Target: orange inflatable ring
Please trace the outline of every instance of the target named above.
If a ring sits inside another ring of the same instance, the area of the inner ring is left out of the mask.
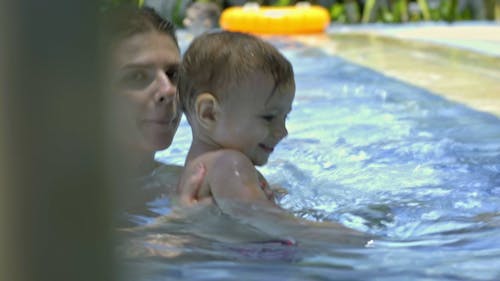
[[[224,10],[221,15],[220,20],[220,27],[225,30],[253,33],[258,34],[296,34],[319,33],[324,31],[330,22],[330,17],[327,9],[320,6],[301,5],[281,7],[269,7],[253,5],[252,6],[236,7],[231,7]]]

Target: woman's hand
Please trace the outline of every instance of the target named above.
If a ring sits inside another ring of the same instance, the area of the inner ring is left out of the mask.
[[[196,168],[195,172],[191,174],[183,184],[179,194],[179,199],[181,206],[191,206],[197,204],[197,205],[202,204],[208,205],[213,203],[212,197],[207,197],[200,200],[198,199],[198,195],[201,187],[206,175],[206,168],[203,163],[199,163]]]

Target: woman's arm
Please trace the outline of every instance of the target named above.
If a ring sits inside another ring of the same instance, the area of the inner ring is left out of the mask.
[[[205,179],[207,172],[205,165],[200,161],[193,167],[186,167],[187,171],[185,173],[181,178],[178,188],[178,198],[180,206],[191,206],[195,204],[210,204],[213,202],[211,197],[205,197],[200,199],[198,196],[201,188]]]

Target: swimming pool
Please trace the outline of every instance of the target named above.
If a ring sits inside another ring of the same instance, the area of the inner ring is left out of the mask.
[[[236,245],[219,242],[187,232],[168,232],[173,229],[188,229],[191,221],[173,221],[155,233],[147,232],[147,240],[139,235],[134,238],[146,242],[149,252],[126,262],[144,280],[499,280],[500,274],[500,118],[492,114],[480,112],[458,103],[450,101],[430,91],[393,79],[373,70],[286,38],[272,38],[272,42],[289,58],[294,66],[297,88],[296,96],[288,122],[289,135],[275,150],[266,166],[259,169],[271,183],[277,183],[289,191],[281,200],[279,204],[297,216],[316,221],[331,220],[379,237],[370,247],[347,249],[322,245],[313,248],[299,247],[291,249],[275,246]],[[188,123],[183,120],[172,147],[158,155],[161,160],[170,163],[182,164],[191,139]],[[169,213],[169,202],[164,198],[147,204],[151,212]],[[147,222],[152,216],[141,218]]]

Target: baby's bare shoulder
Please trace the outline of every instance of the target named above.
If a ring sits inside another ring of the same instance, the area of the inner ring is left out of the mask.
[[[238,151],[229,149],[222,149],[220,150],[214,151],[202,154],[191,161],[187,164],[184,172],[184,176],[195,173],[198,167],[203,166],[206,171],[206,177],[207,183],[212,182],[212,180],[226,180],[233,174],[244,175],[247,177],[256,177],[257,175],[255,167],[250,160],[242,153]]]
[[[197,157],[188,163],[186,167],[186,172],[196,168],[200,164],[207,168],[207,170],[211,170],[211,166],[220,167],[228,165],[245,165],[252,165],[249,159],[242,153],[236,150],[228,149],[223,149],[219,150],[205,153]]]
[[[214,164],[218,166],[227,166],[225,165],[236,166],[253,167],[253,165],[248,157],[242,153],[236,150],[228,149],[223,149],[215,152],[214,153],[212,157],[213,161]]]

